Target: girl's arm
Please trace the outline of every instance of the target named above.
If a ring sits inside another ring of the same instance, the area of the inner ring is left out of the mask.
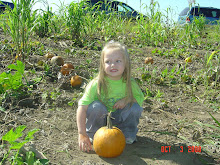
[[[88,151],[92,150],[92,146],[88,136],[86,133],[86,114],[88,107],[88,105],[80,105],[77,110],[77,123],[79,138],[78,136],[78,141],[80,150],[90,152]]]
[[[133,99],[133,102],[136,103],[137,103],[137,101],[134,97]]]

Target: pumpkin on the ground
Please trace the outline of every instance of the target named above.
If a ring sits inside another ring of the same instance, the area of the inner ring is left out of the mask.
[[[145,64],[149,64],[149,63],[153,64],[153,62],[154,62],[152,57],[147,57],[145,60]]]
[[[45,58],[50,59],[55,56],[53,53],[49,52],[45,55]]]
[[[185,60],[186,63],[191,63],[192,62],[191,57],[187,57]]]
[[[60,56],[55,56],[51,58],[51,62],[53,65],[57,65],[60,66],[64,65],[64,61],[62,57]]]
[[[61,68],[61,73],[64,75],[69,75],[70,71],[74,69],[74,67],[71,63],[68,63],[64,64]]]
[[[76,75],[72,77],[71,76],[71,81],[70,82],[72,87],[76,87],[81,85],[82,83],[82,78],[77,75]]]
[[[111,119],[111,113],[110,113],[107,118],[107,125],[106,127],[102,127],[99,129],[97,131],[94,136],[93,145],[95,152],[100,156],[109,158],[116,157],[122,154],[123,151],[125,147],[126,143],[125,137],[123,133],[119,128],[112,126]]]

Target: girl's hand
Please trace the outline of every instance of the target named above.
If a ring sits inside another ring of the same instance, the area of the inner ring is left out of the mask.
[[[122,98],[124,99],[119,100],[114,104],[113,108],[116,109],[123,109],[126,105],[126,98]]]
[[[88,153],[91,149],[92,151],[92,145],[90,141],[88,136],[87,135],[79,134],[78,141],[80,150],[83,151],[87,151]]]

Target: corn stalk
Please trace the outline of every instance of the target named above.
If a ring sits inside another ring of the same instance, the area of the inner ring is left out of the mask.
[[[26,0],[12,0],[13,5],[14,3],[14,8],[12,9],[8,6],[6,6],[7,11],[4,17],[5,17],[3,24],[3,29],[5,33],[10,35],[14,44],[17,56],[15,57],[21,56],[24,62],[25,56],[28,52],[28,43],[30,34],[33,28],[33,23],[35,19],[35,16],[36,12],[32,13],[31,10],[34,3],[34,1]]]

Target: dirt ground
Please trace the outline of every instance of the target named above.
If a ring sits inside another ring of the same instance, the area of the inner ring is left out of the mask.
[[[84,83],[80,88],[74,88],[70,87],[69,80],[70,76],[60,76],[59,71],[60,68],[52,68],[49,74],[45,74],[45,70],[38,66],[39,61],[48,62],[45,58],[37,53],[32,53],[29,62],[35,66],[26,63],[26,73],[30,81],[34,78],[39,77],[43,77],[41,81],[32,86],[32,91],[25,97],[17,99],[12,98],[4,102],[5,112],[0,111],[0,137],[12,128],[15,128],[20,125],[27,125],[25,132],[35,128],[40,130],[34,134],[34,139],[28,144],[44,155],[50,162],[50,164],[62,165],[79,164],[88,165],[92,164],[96,165],[109,164],[121,165],[122,164],[136,164],[140,165],[145,164],[152,164],[187,165],[216,164],[220,163],[220,139],[216,138],[214,144],[209,144],[205,146],[200,145],[205,138],[207,134],[212,134],[216,129],[200,125],[202,123],[216,125],[214,121],[208,113],[211,112],[216,119],[220,119],[219,111],[215,111],[207,104],[203,100],[198,97],[197,101],[193,101],[189,93],[180,85],[168,85],[154,84],[150,85],[145,82],[139,85],[144,93],[147,87],[152,91],[161,91],[164,95],[159,99],[149,98],[144,101],[144,110],[140,119],[139,130],[137,137],[138,141],[131,145],[127,145],[124,151],[119,157],[113,158],[103,158],[96,155],[94,151],[89,153],[80,151],[78,147],[78,138],[76,122],[76,116],[77,102],[82,95],[83,91],[88,79],[97,71],[101,46],[96,50],[90,47],[76,48],[72,48],[72,42],[68,40],[39,39],[39,42],[43,44],[47,50],[63,57],[65,62],[70,62],[76,67],[72,75],[77,74],[85,78]],[[155,55],[151,53],[154,48],[150,47],[146,47],[139,48],[134,45],[127,43],[132,62],[133,77],[140,80],[142,72],[139,68],[144,67],[148,67],[143,63],[144,57],[153,56],[154,60],[154,64],[148,66],[149,71],[156,67],[159,70],[167,66],[172,67],[176,64],[184,64],[184,58],[168,58]],[[198,61],[206,53],[202,50],[190,50],[193,52],[197,51],[199,55],[192,64],[189,64],[190,71],[201,69],[202,65]],[[12,61],[8,55],[3,52],[0,56],[1,72],[9,70],[6,68]],[[204,92],[204,85],[199,85],[195,91],[196,96],[201,96]],[[196,147],[201,147],[201,152],[192,152],[192,146]],[[0,161],[5,152],[4,148],[0,153]],[[35,69],[35,73],[31,72],[30,69]],[[3,34],[0,40],[4,40]],[[70,52],[66,52],[67,48]],[[68,105],[71,101],[72,105]]]

